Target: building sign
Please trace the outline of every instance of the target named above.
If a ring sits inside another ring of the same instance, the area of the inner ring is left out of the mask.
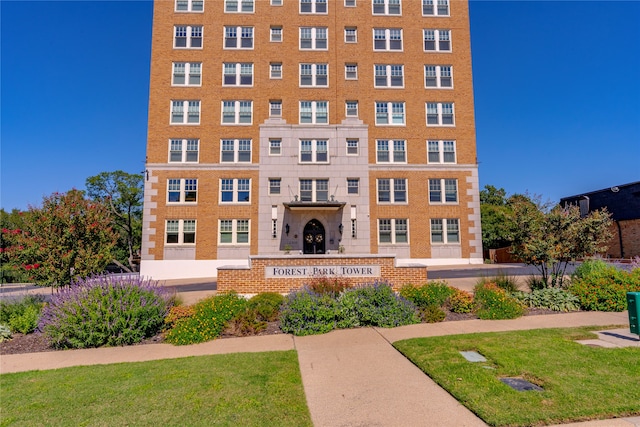
[[[380,277],[380,265],[331,265],[323,266],[319,265],[317,266],[269,266],[265,267],[265,278],[300,278],[322,276],[368,277]]]

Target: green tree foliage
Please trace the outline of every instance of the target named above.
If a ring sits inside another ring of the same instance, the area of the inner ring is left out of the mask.
[[[143,174],[132,174],[119,170],[112,172],[104,172],[86,179],[87,194],[91,199],[103,202],[110,208],[113,228],[118,231],[119,237],[114,256],[114,262],[129,271],[136,271],[138,265],[137,260],[141,245],[142,216],[143,202]]]
[[[495,249],[509,246],[511,243],[509,236],[511,227],[510,221],[511,215],[511,210],[506,195],[506,191],[502,188],[498,189],[491,185],[486,185],[480,193],[482,233],[483,249]]]
[[[9,283],[23,282],[27,280],[28,276],[24,270],[20,268],[12,262],[9,256],[13,248],[17,246],[17,236],[24,228],[25,220],[24,213],[14,208],[11,212],[7,212],[3,209],[0,209],[0,283],[6,282]]]

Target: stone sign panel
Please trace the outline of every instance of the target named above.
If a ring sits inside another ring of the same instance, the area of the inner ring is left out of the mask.
[[[381,276],[381,270],[379,265],[331,265],[323,266],[319,265],[307,266],[294,265],[290,266],[265,266],[265,278],[303,278],[321,276],[337,276],[360,277],[369,277],[376,278]]]

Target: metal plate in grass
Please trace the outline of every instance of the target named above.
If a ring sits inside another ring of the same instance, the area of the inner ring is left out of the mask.
[[[460,351],[459,353],[467,360],[470,362],[487,362],[486,358],[480,354],[474,351]]]
[[[501,378],[500,381],[518,391],[544,391],[542,388],[523,379],[519,378],[510,378]]]

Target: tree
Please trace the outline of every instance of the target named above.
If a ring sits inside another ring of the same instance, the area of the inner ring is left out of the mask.
[[[143,174],[130,174],[119,170],[114,172],[104,172],[86,179],[87,194],[90,198],[103,202],[109,206],[112,214],[112,226],[119,232],[119,236],[114,262],[130,272],[137,270],[136,259],[141,247],[142,214],[143,198]]]
[[[509,238],[510,226],[511,210],[506,197],[506,191],[502,188],[498,189],[491,185],[487,185],[480,192],[480,201],[483,249],[496,249],[508,246],[512,243]]]
[[[111,215],[108,207],[101,203],[86,199],[81,191],[75,189],[65,193],[57,193],[44,197],[41,208],[30,207],[24,218],[24,228],[13,235],[15,244],[9,251],[9,260],[15,265],[19,265],[29,273],[31,279],[40,285],[61,286],[69,285],[73,279],[86,277],[104,270],[111,257],[111,252],[117,240],[117,236],[111,226]]]
[[[25,221],[24,217],[24,213],[15,208],[11,212],[7,212],[3,209],[0,209],[0,283],[5,282],[19,282],[26,281],[28,276],[25,274],[24,270],[19,268],[19,266],[11,262],[10,253],[17,245],[17,236],[24,228]]]

